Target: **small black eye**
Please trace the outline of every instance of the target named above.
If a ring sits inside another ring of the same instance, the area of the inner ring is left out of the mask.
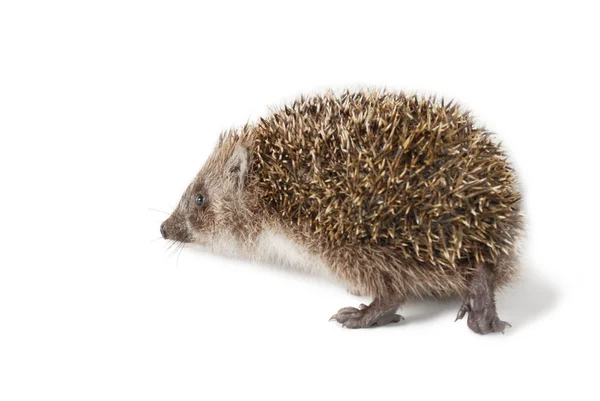
[[[195,202],[198,206],[202,206],[203,205],[205,200],[203,196],[204,195],[198,195],[195,200]]]

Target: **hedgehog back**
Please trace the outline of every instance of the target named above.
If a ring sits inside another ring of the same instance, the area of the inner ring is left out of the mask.
[[[301,227],[331,245],[366,244],[396,248],[403,258],[419,264],[425,263],[452,269],[470,261],[497,263],[501,257],[512,255],[521,224],[520,199],[513,170],[500,147],[483,128],[476,126],[469,114],[456,105],[438,102],[434,99],[389,92],[363,91],[301,98],[276,111],[253,127],[251,175],[268,212],[281,217],[290,224]]]

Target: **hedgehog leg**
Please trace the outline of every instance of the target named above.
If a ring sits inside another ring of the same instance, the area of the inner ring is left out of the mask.
[[[509,323],[500,320],[497,315],[492,284],[493,273],[489,267],[479,262],[476,266],[474,275],[471,280],[469,287],[469,294],[465,297],[459,310],[455,321],[463,318],[466,313],[468,313],[468,319],[467,323],[469,328],[476,333],[481,334],[486,334],[494,332],[500,332],[504,333],[506,326],[511,327]]]
[[[358,308],[350,307],[342,308],[334,315],[329,319],[341,323],[343,327],[352,328],[368,328],[376,325],[380,326],[392,323],[396,323],[404,319],[401,315],[395,314],[401,303],[398,299],[392,298],[376,298],[369,306],[362,304]]]

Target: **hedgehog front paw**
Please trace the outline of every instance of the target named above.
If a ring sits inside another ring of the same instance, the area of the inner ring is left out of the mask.
[[[352,328],[368,328],[376,325],[381,326],[391,323],[397,323],[404,319],[402,316],[395,313],[397,307],[382,310],[377,308],[372,305],[368,306],[364,304],[361,304],[358,309],[353,307],[346,307],[341,309],[329,319],[330,321],[334,320],[342,324],[343,327]]]

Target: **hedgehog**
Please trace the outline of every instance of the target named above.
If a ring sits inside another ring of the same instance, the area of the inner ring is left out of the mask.
[[[409,298],[433,298],[462,297],[462,302],[455,321],[468,314],[467,325],[473,331],[480,334],[503,332],[510,324],[499,319],[495,305],[495,292],[512,282],[518,275],[517,244],[523,232],[523,215],[520,208],[521,198],[514,169],[502,147],[484,127],[476,124],[472,115],[457,104],[427,96],[384,90],[361,90],[338,93],[332,91],[300,97],[288,104],[271,110],[265,118],[222,133],[214,150],[183,194],[175,210],[159,228],[164,239],[198,245],[215,253],[297,268],[326,275],[343,284],[353,294],[372,297],[371,304],[341,309],[330,318],[348,328],[364,328],[398,322],[405,319],[396,311]]]

